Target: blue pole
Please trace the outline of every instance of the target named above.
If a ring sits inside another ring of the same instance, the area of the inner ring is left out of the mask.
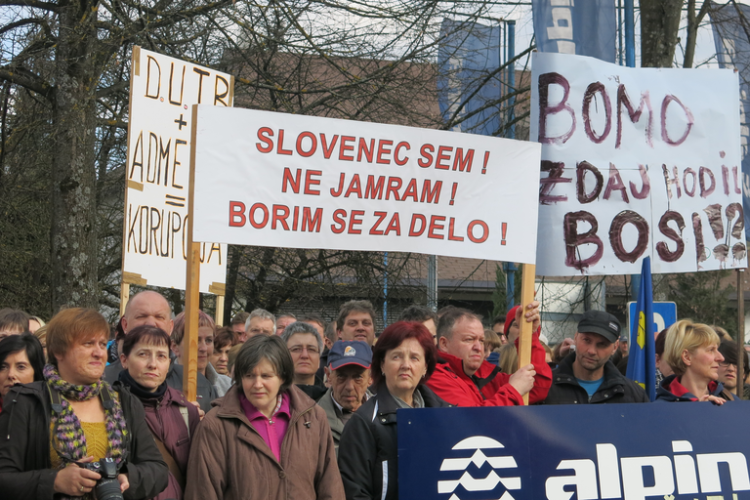
[[[508,38],[507,42],[508,52],[508,62],[515,58],[515,34],[516,20],[507,20]],[[508,87],[510,92],[515,92],[515,64],[511,63],[508,67]],[[511,97],[508,104],[509,108],[508,117],[508,121],[511,122],[514,120],[514,115],[515,97]],[[511,125],[509,128],[507,137],[513,139],[515,138],[515,125]]]
[[[388,261],[388,252],[384,252],[384,285],[383,290],[384,294],[383,317],[384,328],[388,326],[387,317],[388,295],[388,273],[387,269]]]
[[[630,300],[637,302],[640,290],[641,284],[641,274],[632,274],[631,277],[631,295]]]
[[[623,35],[622,4],[622,0],[618,0],[617,12],[618,22],[618,49],[618,53],[619,65],[623,66]]]
[[[635,29],[634,24],[634,0],[624,0],[625,35],[626,63],[626,67],[635,67],[635,38],[634,33]]]

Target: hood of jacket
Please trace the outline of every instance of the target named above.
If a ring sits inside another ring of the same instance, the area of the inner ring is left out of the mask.
[[[672,402],[699,401],[698,397],[687,390],[679,381],[677,375],[673,374],[663,380],[657,389],[656,400],[661,401]],[[711,381],[708,385],[709,394],[714,396],[721,397],[724,390],[723,383],[716,381]]]

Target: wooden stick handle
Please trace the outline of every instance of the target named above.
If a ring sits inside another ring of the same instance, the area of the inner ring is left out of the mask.
[[[224,295],[216,295],[216,302],[215,323],[217,327],[222,327],[224,319],[225,297]]]
[[[195,157],[197,106],[194,104],[192,111],[191,155],[189,179],[187,231],[187,243],[188,253],[186,267],[185,323],[185,327],[182,345],[188,348],[181,352],[181,362],[183,366],[183,392],[188,401],[193,402],[197,401],[197,365],[198,343],[198,331],[200,300],[200,244],[193,241],[193,213],[195,166]]]
[[[518,345],[518,352],[519,368],[528,365],[531,361],[532,334],[533,336],[532,323],[525,321],[524,317],[526,310],[526,306],[534,300],[535,286],[535,265],[528,264],[524,264],[522,271],[522,281],[521,298],[522,318],[520,326],[520,333]],[[529,399],[528,393],[523,396],[524,404],[528,405]]]

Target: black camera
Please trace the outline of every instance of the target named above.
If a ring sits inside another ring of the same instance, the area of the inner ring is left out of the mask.
[[[112,458],[105,458],[98,462],[84,463],[78,463],[79,466],[97,473],[102,476],[97,482],[94,491],[97,500],[123,500],[123,496],[120,488],[120,484],[117,478],[118,474],[117,464]]]

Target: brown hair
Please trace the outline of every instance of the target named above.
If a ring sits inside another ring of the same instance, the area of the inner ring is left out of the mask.
[[[49,362],[57,367],[57,355],[62,356],[75,344],[100,335],[108,339],[109,335],[109,325],[103,316],[95,310],[83,308],[70,308],[60,311],[47,325],[47,345]]]
[[[294,364],[285,342],[277,335],[257,335],[252,337],[241,346],[234,365],[234,381],[241,389],[244,376],[249,375],[260,362],[265,359],[272,365],[277,376],[281,379],[282,383],[279,390],[279,395],[285,392],[293,385]]]
[[[214,338],[214,349],[215,351],[223,348],[227,346],[227,345],[234,346],[238,343],[238,339],[236,334],[231,328],[227,327],[221,327],[217,332]]]
[[[23,333],[29,331],[29,316],[23,311],[6,308],[4,309],[0,309],[0,331],[9,330],[15,330],[19,333]]]
[[[240,324],[245,325],[246,321],[250,314],[250,313],[245,311],[241,311],[234,316],[231,321],[232,326]]]
[[[141,325],[131,330],[125,337],[123,344],[122,352],[126,357],[130,355],[131,349],[140,342],[156,346],[164,346],[169,350],[171,343],[170,337],[165,331],[158,327],[149,325]]]
[[[350,300],[341,306],[337,319],[337,330],[342,331],[348,316],[353,313],[366,313],[370,315],[374,327],[376,319],[376,313],[370,301],[364,300]]]
[[[179,346],[183,340],[185,324],[185,313],[183,311],[174,318],[173,329],[171,336],[175,345]],[[208,327],[212,328],[215,336],[216,332],[216,327],[213,318],[202,310],[199,310],[199,327]]]

